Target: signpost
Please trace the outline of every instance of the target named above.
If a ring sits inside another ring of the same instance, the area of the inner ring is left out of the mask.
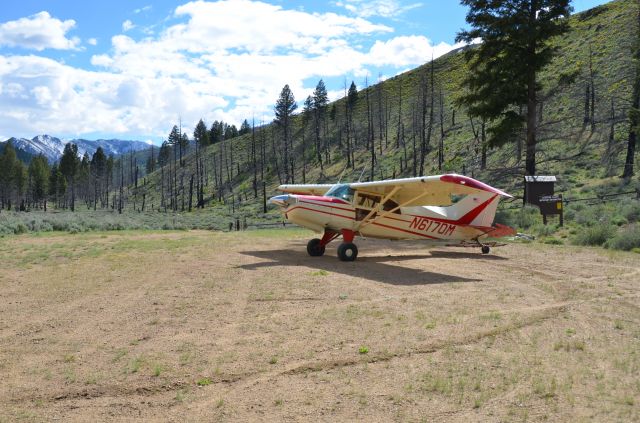
[[[563,205],[562,194],[558,195],[551,195],[543,196],[539,198],[539,205],[540,211],[543,217],[543,222],[546,226],[547,222],[547,215],[559,215],[559,226],[563,226]]]

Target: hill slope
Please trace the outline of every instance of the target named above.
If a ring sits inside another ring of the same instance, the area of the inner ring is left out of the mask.
[[[326,119],[321,126],[320,153],[316,152],[313,119],[304,119],[302,115],[295,116],[289,168],[293,170],[290,182],[335,182],[342,174],[342,180],[375,179],[412,176],[419,173],[420,140],[430,135],[424,167],[424,174],[451,172],[468,174],[505,189],[517,195],[521,193],[524,170],[522,143],[491,149],[483,144],[481,122],[469,118],[465,111],[453,104],[462,91],[460,84],[467,69],[463,49],[447,54],[433,62],[361,90],[354,108],[352,124],[347,118],[345,98],[329,105]],[[638,2],[634,0],[618,0],[570,17],[570,33],[555,40],[559,54],[541,76],[538,164],[539,173],[560,175],[557,190],[571,192],[578,187],[621,172],[628,131],[628,119],[634,73],[632,50],[638,31]],[[266,196],[271,195],[278,184],[286,181],[283,163],[285,147],[278,127],[271,124],[256,129],[254,144],[250,134],[207,147],[198,162],[203,172],[205,205],[217,207],[221,212],[262,218],[262,194],[258,188],[266,184]],[[141,186],[130,192],[137,197],[142,195],[156,208],[173,196],[176,210],[188,203],[190,178],[193,174],[197,183],[196,155],[192,153],[175,172],[168,166],[149,175]],[[438,165],[438,144],[443,144],[443,163]],[[370,141],[375,145],[375,161],[372,169]],[[351,166],[347,166],[349,149],[353,151]],[[585,99],[587,85],[590,93],[587,107]],[[561,77],[569,82],[559,85]]]

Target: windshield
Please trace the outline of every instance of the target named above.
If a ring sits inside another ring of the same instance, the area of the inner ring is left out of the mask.
[[[337,184],[332,187],[325,194],[325,196],[333,197],[345,200],[350,202],[353,200],[354,190],[350,188],[348,184]]]

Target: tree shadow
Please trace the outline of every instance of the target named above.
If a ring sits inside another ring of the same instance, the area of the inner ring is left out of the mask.
[[[423,285],[460,282],[478,282],[484,279],[467,278],[460,276],[395,265],[385,262],[393,262],[428,259],[434,257],[434,254],[418,254],[391,256],[361,256],[354,262],[343,262],[338,260],[333,249],[327,251],[323,257],[311,257],[302,249],[293,248],[284,250],[243,251],[242,254],[269,261],[264,261],[238,266],[239,269],[252,270],[282,266],[304,266],[329,272],[339,273],[349,276],[358,277],[393,285],[402,286]],[[461,253],[452,253],[455,255],[436,255],[436,257],[457,258],[488,258],[479,254]]]

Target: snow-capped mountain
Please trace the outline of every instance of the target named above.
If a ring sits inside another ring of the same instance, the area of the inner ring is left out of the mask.
[[[43,154],[52,163],[58,161],[63,154],[64,148],[67,143],[75,143],[78,147],[78,152],[81,157],[87,152],[91,157],[96,151],[101,146],[107,156],[112,155],[116,156],[125,153],[147,149],[149,145],[140,141],[121,140],[115,139],[106,140],[102,139],[98,140],[87,140],[83,139],[63,140],[47,135],[39,135],[31,139],[21,138],[11,138],[6,141],[11,141],[16,150],[20,150],[32,156]]]

